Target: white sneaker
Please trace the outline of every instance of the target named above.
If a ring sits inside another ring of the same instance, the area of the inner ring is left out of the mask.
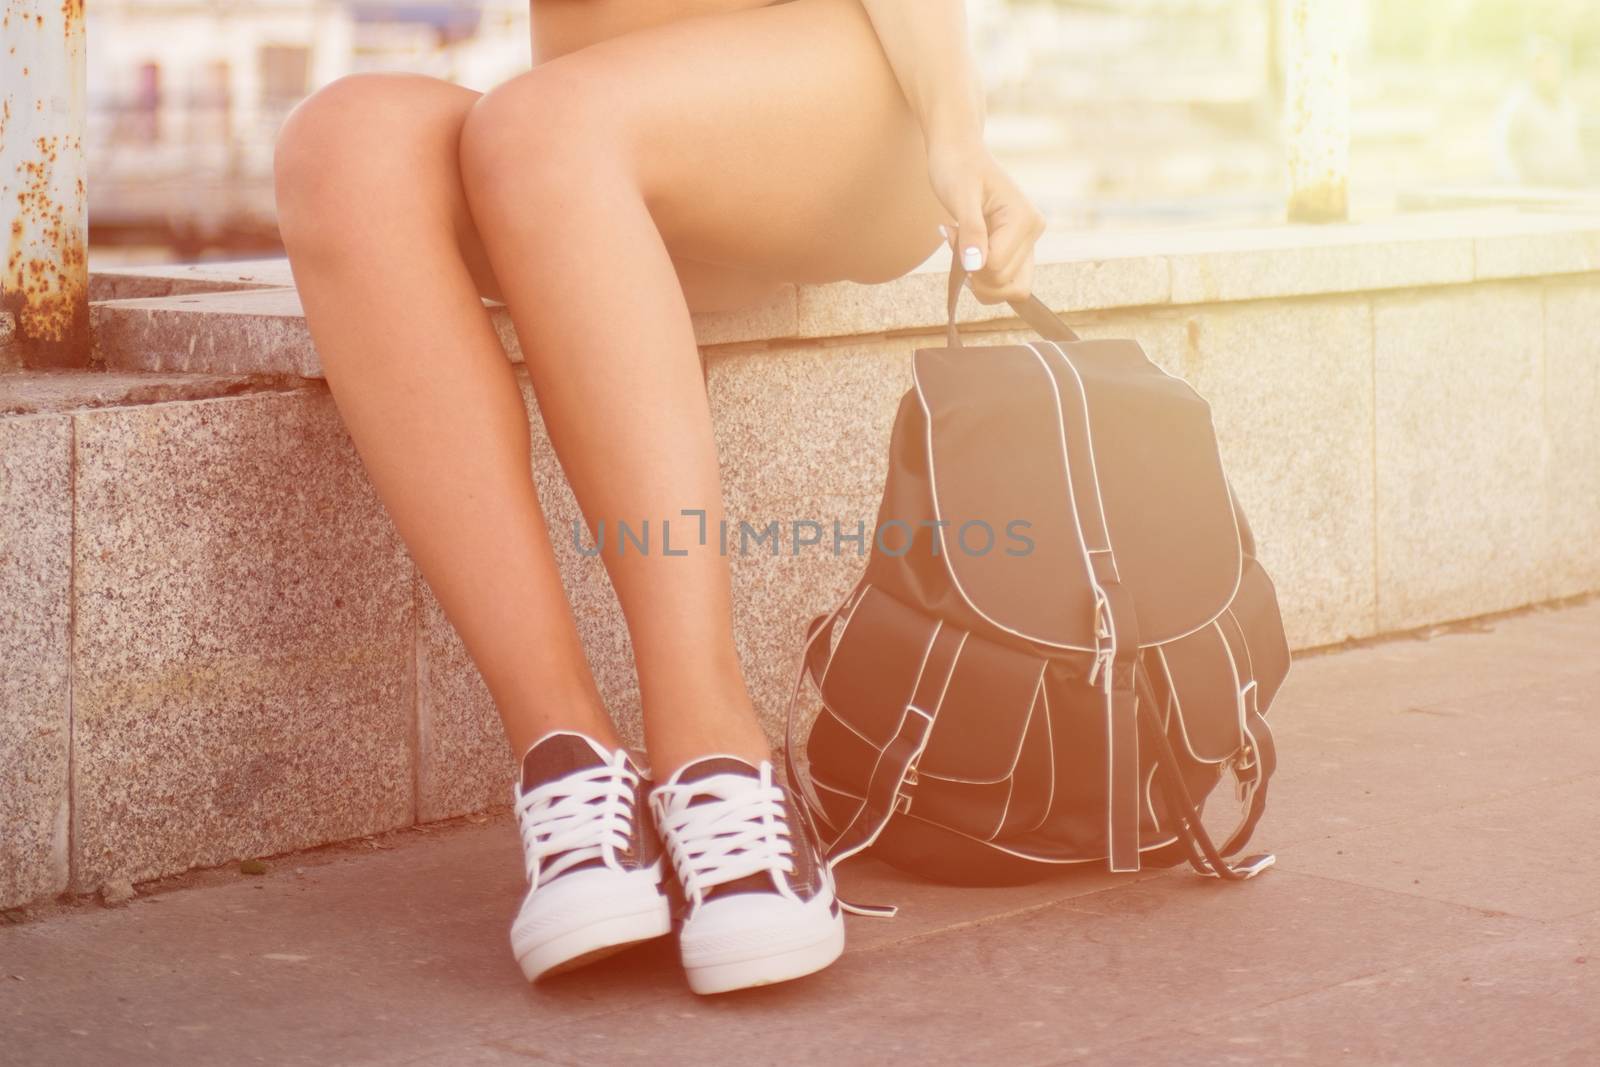
[[[579,966],[671,931],[671,910],[665,891],[659,842],[643,800],[649,785],[645,774],[622,749],[611,752],[582,734],[560,731],[545,736],[526,753],[514,798],[530,887],[511,930],[512,949],[529,982]]]
[[[657,823],[683,891],[686,912],[679,933],[681,956],[692,991],[710,994],[790,980],[821,970],[840,956],[844,946],[844,925],[831,874],[792,795],[774,782],[772,764],[764,761],[758,768],[732,756],[713,756],[688,765],[650,794]]]

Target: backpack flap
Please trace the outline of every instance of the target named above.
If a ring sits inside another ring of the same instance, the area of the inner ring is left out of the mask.
[[[1221,614],[1236,593],[1243,565],[1240,531],[1215,440],[1209,405],[1183,381],[1157,368],[1133,341],[1078,341],[989,348],[922,349],[913,358],[916,389],[925,410],[929,473],[936,519],[943,523],[943,556],[953,584],[976,613],[1004,631],[1054,647],[1092,651],[1095,597],[1090,552],[1111,551],[1117,576],[1138,610],[1141,644],[1161,643],[1200,630]],[[1016,522],[1033,546],[1027,551],[1012,549],[1002,536]],[[985,553],[978,533],[962,534],[968,526],[995,530],[998,543]]]
[[[1088,555],[1074,508],[1062,436],[1060,406],[1047,367],[1029,346],[927,349],[915,353],[913,365],[917,395],[923,407],[931,501],[939,537],[938,552],[957,592],[973,611],[999,630],[1050,646],[1088,651],[1095,648],[1095,602]],[[1008,534],[1025,536],[1025,545]]]

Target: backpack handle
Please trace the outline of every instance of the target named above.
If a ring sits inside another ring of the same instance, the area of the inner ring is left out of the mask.
[[[1047,340],[1067,342],[1080,340],[1079,335],[1068,326],[1035,295],[1030,294],[1024,301],[1008,301],[1016,315]],[[953,348],[962,347],[955,320],[960,295],[968,273],[954,255],[949,278],[947,313],[947,337],[949,346]]]

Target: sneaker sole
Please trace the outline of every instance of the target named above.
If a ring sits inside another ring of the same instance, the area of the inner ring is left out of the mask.
[[[842,954],[845,942],[843,922],[835,922],[824,937],[812,943],[777,953],[747,959],[700,966],[684,966],[690,988],[696,994],[711,995],[784,982],[816,973],[836,961]]]
[[[607,917],[566,932],[539,944],[517,957],[527,981],[533,982],[577,969],[641,943],[664,936],[671,932],[671,915],[667,901],[663,897],[659,904],[639,912]]]

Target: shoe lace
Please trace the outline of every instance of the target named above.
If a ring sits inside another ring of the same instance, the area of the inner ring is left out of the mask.
[[[773,783],[771,764],[762,764],[759,785],[740,775],[713,776],[691,782],[657,787],[651,796],[662,837],[687,899],[698,908],[713,888],[753,875],[769,874],[779,893],[798,901],[784,876],[795,872],[793,843],[785,812],[783,790]]]
[[[618,750],[605,765],[579,770],[555,781],[540,785],[518,797],[515,804],[523,845],[528,879],[533,889],[579,864],[598,859],[613,870],[621,870],[615,853],[628,848],[634,817],[634,802],[640,778],[628,765],[626,754]]]

